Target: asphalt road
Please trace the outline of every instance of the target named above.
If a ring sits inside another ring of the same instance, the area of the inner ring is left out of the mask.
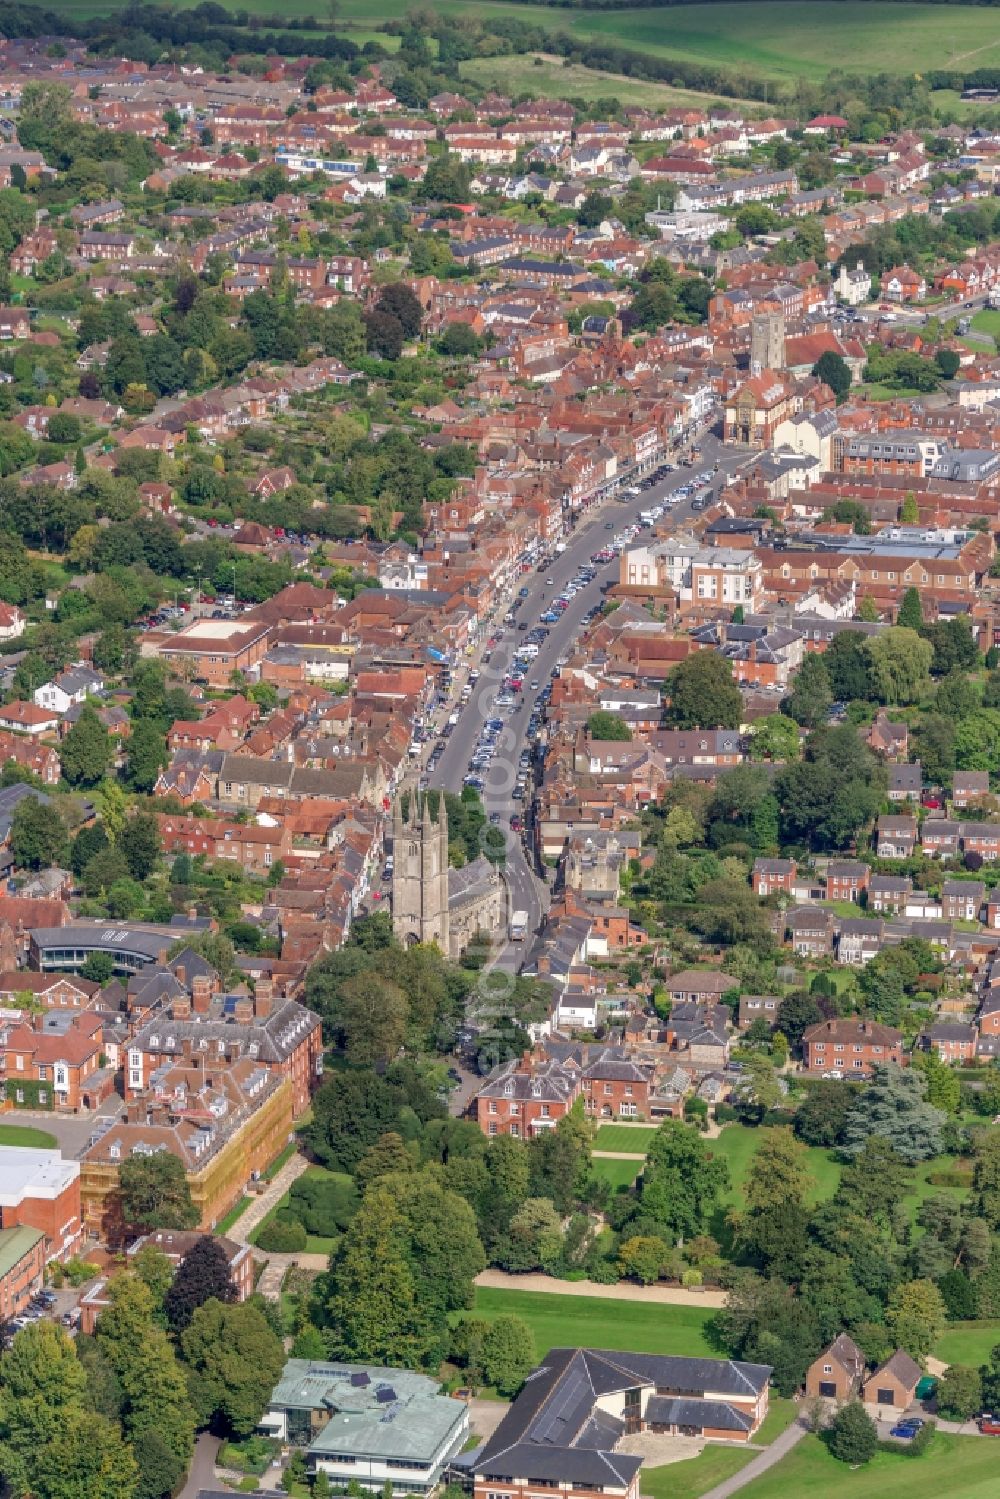
[[[525,734],[533,702],[553,674],[558,658],[568,651],[579,634],[583,617],[601,598],[601,584],[618,578],[619,557],[600,567],[593,583],[577,592],[530,664],[516,710],[499,711],[493,703],[525,632],[497,626],[498,644],[494,647],[467,704],[459,709],[460,717],[428,782],[459,793],[474,749],[487,717],[503,717],[506,722],[485,780],[484,800],[488,812],[500,814],[500,827],[507,836],[506,878],[510,889],[510,911],[524,909],[529,913],[528,934],[524,943],[508,943],[497,964],[514,972],[523,963],[549,903],[548,889],[519,835],[508,829],[512,814],[524,815],[530,803],[513,799],[519,756],[529,745]],[[720,469],[712,484],[715,493],[747,458],[747,451],[728,448],[709,433],[699,441],[694,467],[680,467],[655,486],[623,502],[611,500],[585,513],[566,540],[566,548],[541,572],[534,570],[518,580],[529,591],[517,612],[517,620],[535,626],[545,609],[580,568],[617,533],[663,497],[719,462]],[[677,530],[692,519],[691,499],[684,499],[665,513],[658,525]]]

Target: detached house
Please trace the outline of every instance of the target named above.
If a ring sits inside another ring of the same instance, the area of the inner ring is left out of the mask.
[[[846,1333],[842,1333],[818,1357],[805,1373],[805,1391],[808,1398],[831,1399],[843,1404],[858,1395],[865,1372],[865,1359],[863,1353]]]
[[[892,1062],[903,1065],[902,1033],[890,1027],[855,1017],[826,1020],[808,1028],[803,1034],[802,1045],[805,1068],[810,1072],[831,1073],[865,1077],[870,1075],[873,1066]]]
[[[80,704],[89,696],[99,693],[104,685],[102,676],[87,667],[82,666],[68,669],[33,693],[33,701],[37,707],[50,710],[62,716],[75,704]]]
[[[763,897],[776,892],[791,894],[797,873],[797,862],[792,859],[775,859],[757,858],[754,863],[751,879],[752,887],[756,895]]]

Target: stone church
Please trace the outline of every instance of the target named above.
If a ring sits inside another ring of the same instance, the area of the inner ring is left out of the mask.
[[[448,826],[444,795],[440,795],[437,821],[433,822],[426,796],[420,813],[417,796],[411,792],[407,820],[402,817],[402,797],[397,797],[394,811],[392,901],[393,929],[403,943],[436,943],[449,958],[456,960],[480,932],[488,933],[492,940],[505,939],[508,917],[507,887],[496,866],[482,855],[461,868],[448,868]]]

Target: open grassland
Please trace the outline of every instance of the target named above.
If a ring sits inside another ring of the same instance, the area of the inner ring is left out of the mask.
[[[477,1287],[474,1307],[469,1315],[491,1320],[503,1315],[519,1315],[532,1329],[539,1358],[554,1346],[581,1346],[602,1347],[611,1350],[695,1356],[718,1356],[718,1350],[710,1340],[707,1327],[713,1316],[712,1309],[668,1304],[607,1300],[591,1297]]]
[[[819,81],[832,68],[871,73],[882,72],[912,73],[935,68],[990,66],[1000,61],[1000,31],[994,11],[988,7],[885,3],[881,0],[844,0],[833,6],[817,0],[728,0],[724,3],[600,12],[564,9],[552,6],[497,3],[493,0],[436,0],[436,9],[445,14],[514,16],[550,30],[570,33],[583,41],[608,41],[654,55],[728,67],[757,76],[785,80],[804,77]],[[411,0],[342,0],[340,24],[345,34],[367,40],[384,21],[400,19]],[[327,16],[320,0],[226,0],[228,7],[289,19],[315,15],[322,24]],[[120,9],[125,0],[55,0],[63,14],[87,17]],[[501,81],[506,59],[497,59],[497,83]],[[197,0],[173,0],[176,5],[191,6]]]
[[[734,101],[660,83],[632,79],[619,74],[593,70],[577,64],[564,65],[560,59],[538,54],[522,56],[479,58],[462,63],[460,69],[461,77],[477,84],[484,89],[494,89],[512,96],[527,93],[547,97],[568,97],[590,101],[614,96],[624,103],[659,110],[678,108],[704,108],[707,100],[719,103]]]
[[[868,1465],[854,1469],[834,1459],[817,1436],[809,1435],[767,1473],[741,1490],[742,1499],[877,1499],[995,1499],[998,1491],[998,1451],[991,1440],[974,1436],[959,1437],[938,1433],[926,1453],[916,1459],[880,1451]]]

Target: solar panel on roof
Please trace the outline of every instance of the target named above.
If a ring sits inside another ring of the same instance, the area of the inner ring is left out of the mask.
[[[229,995],[224,998],[223,1005],[223,1013],[230,1014],[234,1013],[238,1001],[238,997],[234,995]]]
[[[351,1374],[350,1381],[352,1387],[361,1388],[367,1387],[370,1382],[370,1377],[365,1371],[360,1372],[355,1372]]]
[[[390,1386],[380,1386],[376,1392],[376,1398],[378,1403],[383,1404],[387,1404],[393,1401],[397,1398],[394,1389]]]

